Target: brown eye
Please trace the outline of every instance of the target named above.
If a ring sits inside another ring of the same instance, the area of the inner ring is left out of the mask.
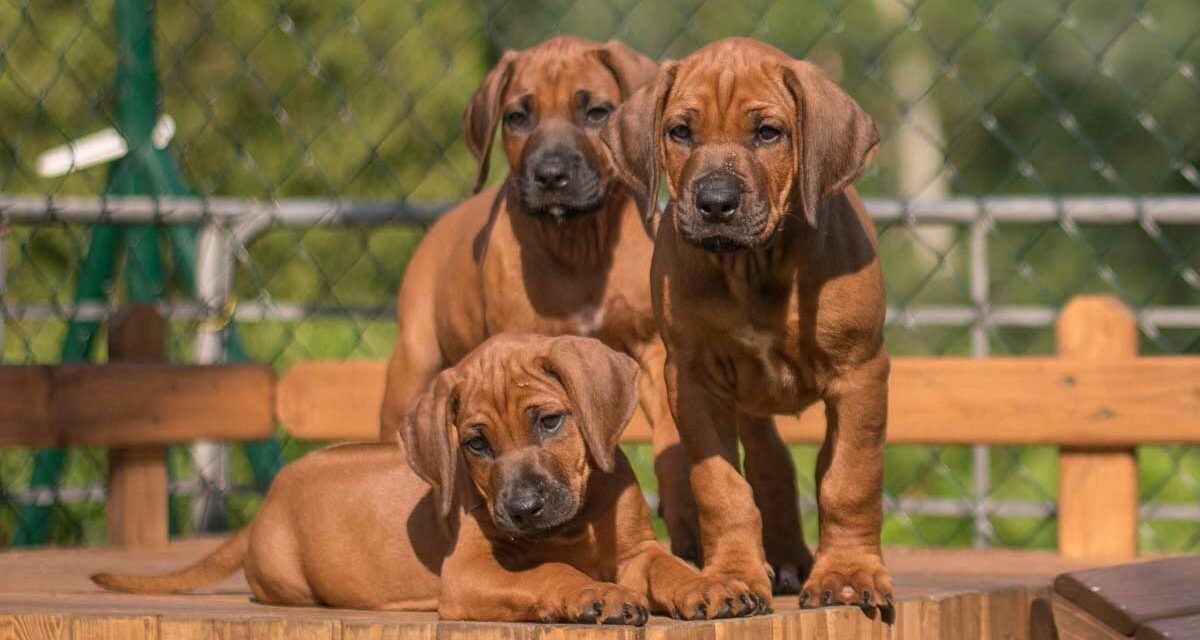
[[[586,117],[589,124],[598,125],[606,121],[613,110],[611,106],[603,105],[590,108],[586,113]]]
[[[463,443],[463,446],[470,451],[478,455],[485,455],[490,454],[491,450],[490,444],[486,438],[480,435],[478,435],[469,439]]]
[[[672,126],[668,131],[668,135],[677,142],[684,143],[691,140],[691,130],[685,125],[680,125]]]
[[[783,136],[784,132],[779,128],[768,125],[761,125],[756,132],[756,138],[759,143],[769,144],[777,141]]]
[[[566,415],[565,413],[557,413],[544,415],[538,418],[537,423],[539,428],[543,433],[550,434],[556,433],[564,424]]]
[[[513,111],[507,113],[504,118],[505,124],[511,128],[521,128],[528,124],[529,116],[525,112],[519,111]]]

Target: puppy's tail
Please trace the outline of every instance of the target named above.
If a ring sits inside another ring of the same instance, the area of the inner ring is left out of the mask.
[[[222,579],[230,575],[240,568],[249,546],[249,526],[240,531],[203,559],[186,568],[169,574],[150,576],[115,573],[99,573],[91,576],[91,580],[98,585],[108,589],[122,592],[144,594],[171,594],[185,592]]]

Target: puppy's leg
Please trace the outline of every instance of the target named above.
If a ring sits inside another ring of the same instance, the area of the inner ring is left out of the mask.
[[[836,603],[888,607],[894,594],[893,583],[883,563],[880,548],[882,512],[883,451],[886,427],[888,359],[885,351],[881,351],[874,359],[844,374],[826,387],[827,434],[818,459],[817,475],[820,527],[820,542],[813,571],[801,592],[801,603],[810,607]]]
[[[744,582],[767,607],[771,601],[771,586],[767,573],[762,538],[762,522],[749,485],[739,472],[736,419],[732,399],[717,396],[700,382],[701,369],[689,364],[679,364],[671,357],[665,370],[672,408],[690,464],[691,482],[699,513],[704,576],[731,578]]]
[[[398,319],[396,343],[387,370],[384,395],[380,415],[380,439],[384,441],[398,441],[401,426],[413,400],[423,391],[444,365],[433,321],[419,317],[423,308],[407,310],[402,306],[399,311],[403,315]]]
[[[789,451],[780,437],[772,417],[755,417],[740,413],[737,418],[739,435],[744,451],[744,465],[746,477],[753,489],[754,500],[763,518],[763,538],[766,557],[775,574],[773,584],[775,593],[797,593],[812,568],[813,558],[805,544],[797,496],[795,467]]]
[[[637,592],[648,594],[651,611],[686,620],[711,619],[750,615],[763,612],[767,607],[746,584],[737,579],[702,575],[679,558],[669,553],[655,537],[650,522],[648,508],[627,459],[621,455],[615,475],[623,479],[616,505],[618,572],[618,583]]]
[[[690,561],[699,562],[699,542],[698,517],[690,483],[688,463],[670,407],[664,377],[665,349],[659,339],[639,351],[637,358],[644,375],[638,377],[639,403],[652,428],[655,473],[658,481],[659,504],[658,511],[667,526],[673,554]]]
[[[496,550],[471,517],[464,515],[454,550],[443,564],[441,590],[438,606],[439,617],[448,620],[468,620],[502,622],[558,622],[644,625],[649,617],[649,603],[644,593],[617,584],[597,581],[564,562],[551,562],[529,565],[502,550]]]

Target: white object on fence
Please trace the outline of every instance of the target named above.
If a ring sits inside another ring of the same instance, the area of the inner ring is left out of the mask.
[[[129,152],[127,142],[114,128],[110,127],[50,150],[39,155],[37,159],[37,171],[40,176],[51,178],[61,176],[121,158]],[[164,149],[176,133],[176,122],[168,115],[164,114],[157,123],[152,132],[152,144],[159,149]]]

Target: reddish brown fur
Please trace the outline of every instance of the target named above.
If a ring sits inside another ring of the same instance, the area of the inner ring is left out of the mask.
[[[488,153],[496,128],[503,129],[503,148],[513,172],[498,189],[486,190],[452,210],[432,227],[406,269],[398,297],[398,324],[395,350],[389,364],[384,404],[381,413],[381,436],[393,439],[414,398],[442,368],[454,364],[487,337],[505,331],[592,336],[636,359],[645,374],[639,380],[639,403],[653,427],[657,472],[664,513],[677,553],[696,555],[695,509],[687,479],[686,463],[670,413],[661,372],[665,353],[654,323],[648,278],[652,245],[642,226],[638,207],[613,177],[613,166],[599,138],[599,127],[576,127],[578,90],[617,105],[658,68],[651,60],[614,41],[603,45],[572,37],[558,37],[523,52],[507,52],[482,84],[465,117],[466,139],[480,161],[480,184],[486,175]],[[517,187],[525,146],[533,135],[574,139],[609,184],[608,196],[599,210],[559,222],[535,216],[523,209]],[[511,130],[502,123],[500,113],[527,95],[540,125],[535,132]]]
[[[401,610],[438,610],[441,618],[462,620],[645,623],[648,611],[691,618],[750,611],[750,605],[721,608],[741,595],[722,579],[702,578],[655,539],[646,504],[629,464],[615,443],[634,410],[637,363],[590,338],[503,335],[487,341],[430,385],[406,420],[404,449],[385,443],[334,446],[291,464],[277,477],[256,519],[224,546],[191,567],[165,576],[96,575],[95,581],[109,588],[140,593],[172,593],[193,589],[243,568],[255,597],[263,603]],[[505,473],[530,467],[551,470],[569,484],[577,506],[571,518],[539,540],[504,535],[493,518],[494,499]],[[530,419],[532,409],[567,411],[567,420],[553,436],[538,435]],[[482,430],[491,441],[494,455],[487,459],[459,450],[459,442]]]
[[[777,440],[771,415],[797,412],[820,398],[826,405],[828,427],[817,470],[821,546],[801,595],[808,605],[835,602],[885,606],[894,590],[880,555],[882,474],[889,360],[882,338],[885,303],[874,229],[851,182],[859,175],[878,139],[874,125],[848,95],[812,66],[750,39],[728,39],[707,46],[678,63],[665,64],[656,78],[618,110],[603,132],[625,180],[641,190],[654,192],[659,170],[665,173],[670,202],[658,225],[652,269],[655,312],[668,351],[667,384],[673,409],[691,465],[691,481],[698,505],[706,575],[739,578],[765,598],[771,591],[764,560],[778,568],[789,562],[805,568],[809,560],[800,531],[794,493],[754,492],[738,472],[736,435],[747,441],[747,474],[752,483],[791,469],[772,470],[750,451],[757,442]],[[693,202],[698,179],[716,170],[735,176],[742,191],[739,210],[725,227],[704,222]],[[757,136],[763,123],[784,130],[786,137],[767,143]],[[734,251],[713,253],[699,247],[715,233],[720,239],[708,247]],[[679,124],[687,127],[688,141],[668,133]]]

